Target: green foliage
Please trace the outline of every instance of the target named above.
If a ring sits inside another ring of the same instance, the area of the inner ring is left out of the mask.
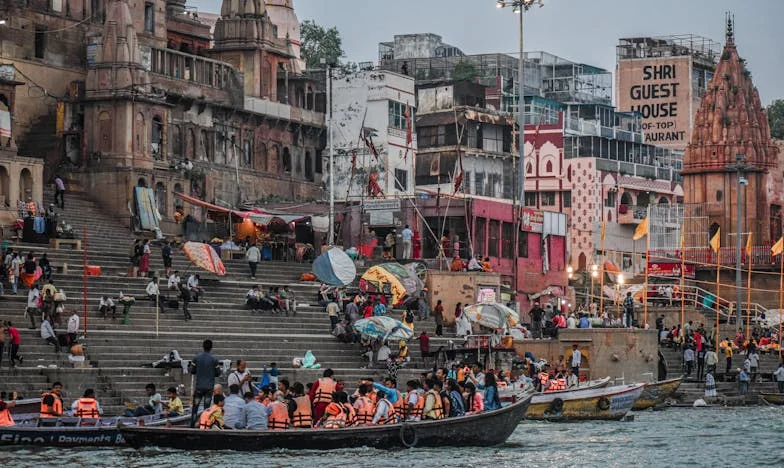
[[[306,63],[307,68],[323,68],[325,65],[320,62],[324,59],[326,65],[341,66],[341,60],[345,55],[342,45],[342,39],[339,32],[336,27],[325,28],[310,20],[307,20],[301,23],[301,57]]]
[[[474,82],[479,75],[476,69],[472,63],[461,60],[461,61],[456,64],[454,69],[452,73],[452,79],[456,81],[465,81]]]
[[[767,113],[772,137],[778,139],[784,139],[784,100],[778,99],[773,101],[767,109]]]

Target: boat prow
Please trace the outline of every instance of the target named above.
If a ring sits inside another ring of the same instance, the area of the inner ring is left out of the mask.
[[[770,393],[760,392],[759,395],[767,404],[779,406],[780,405],[784,405],[784,394],[780,393]]]
[[[136,448],[151,446],[189,450],[222,450],[255,451],[271,449],[292,449],[327,450],[339,448],[370,447],[384,449],[417,447],[468,446],[495,446],[505,442],[523,418],[532,398],[530,393],[521,397],[514,403],[500,409],[467,416],[438,420],[386,425],[360,426],[338,429],[247,430],[204,430],[184,428],[121,427],[120,431],[126,442]]]
[[[556,421],[601,420],[621,420],[630,410],[643,391],[644,383],[630,385],[625,385],[603,388],[575,390],[569,392],[549,393],[541,393],[534,396],[526,414],[526,419]]]
[[[660,405],[668,398],[676,392],[682,382],[682,378],[675,378],[647,384],[646,384],[639,399],[635,403],[631,410],[638,411],[643,410]]]

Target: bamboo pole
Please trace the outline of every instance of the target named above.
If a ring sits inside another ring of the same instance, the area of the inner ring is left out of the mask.
[[[715,343],[719,344],[720,338],[719,324],[720,302],[720,275],[721,267],[720,250],[720,246],[717,252],[717,263],[716,286],[715,311],[716,311],[716,322]]]
[[[683,330],[685,323],[685,268],[685,255],[684,240],[683,225],[681,228],[681,276],[680,281],[681,299],[681,311],[680,330]]]
[[[779,360],[781,363],[782,355],[781,343],[782,327],[782,309],[784,306],[784,255],[780,254],[780,275],[779,298],[779,331],[778,335],[779,347]]]
[[[604,301],[603,296],[603,292],[605,269],[605,229],[606,227],[604,217],[604,210],[602,210],[602,217],[601,240],[601,259],[599,268],[600,280],[600,289],[599,294],[600,298],[599,311],[600,316],[604,312],[603,303]]]
[[[753,263],[752,258],[752,252],[747,252],[748,271],[747,282],[747,304],[746,308],[747,316],[747,327],[746,336],[749,341],[751,341],[750,317],[751,315],[751,290],[752,268]],[[752,233],[749,233],[749,238],[748,243],[750,247],[751,245]]]
[[[641,328],[646,329],[647,322],[648,304],[648,299],[647,297],[649,293],[648,289],[649,283],[648,284],[649,276],[649,250],[650,245],[649,241],[650,237],[650,224],[648,227],[648,231],[646,234],[646,253],[645,260],[646,258],[645,271],[644,291],[643,298],[644,304],[643,310],[644,314],[643,319],[643,323]]]

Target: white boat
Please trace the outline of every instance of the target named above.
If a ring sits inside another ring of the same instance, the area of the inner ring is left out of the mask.
[[[547,394],[554,395],[577,390],[582,390],[606,387],[610,381],[610,377],[606,377],[601,379],[582,382],[581,381],[577,387],[551,392],[543,392]],[[513,384],[499,388],[499,397],[502,402],[513,402],[515,398],[515,394],[520,392],[526,390],[525,385],[516,382]]]
[[[644,384],[625,385],[602,388],[581,389],[562,392],[540,393],[535,395],[526,413],[526,419],[559,421],[596,420],[620,420],[626,415],[643,392]]]

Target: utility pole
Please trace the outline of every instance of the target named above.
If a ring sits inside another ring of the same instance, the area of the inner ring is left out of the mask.
[[[736,164],[726,165],[726,169],[735,170],[737,175],[736,202],[736,259],[735,278],[737,318],[736,324],[740,326],[743,322],[742,311],[742,299],[743,295],[742,280],[742,237],[741,233],[743,228],[742,219],[742,199],[741,186],[748,186],[748,181],[744,176],[746,171],[754,169],[755,167],[745,164],[746,155],[742,154],[736,154]]]
[[[331,65],[327,64],[326,70],[328,91],[326,96],[327,100],[327,113],[329,149],[329,217],[328,246],[334,246],[335,215],[334,178],[335,174],[334,167],[333,121],[332,85],[332,70]]]

